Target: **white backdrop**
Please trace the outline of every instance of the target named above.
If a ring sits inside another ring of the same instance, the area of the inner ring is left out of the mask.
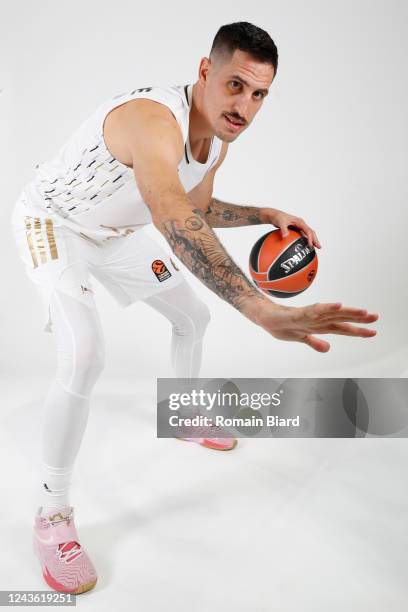
[[[278,73],[265,104],[249,129],[233,144],[216,180],[215,196],[234,203],[275,206],[302,216],[316,229],[323,247],[319,254],[319,275],[308,291],[287,302],[294,305],[337,300],[380,313],[377,338],[366,339],[326,336],[333,343],[329,353],[319,354],[302,344],[279,342],[251,323],[184,270],[192,285],[211,308],[212,317],[204,347],[202,377],[400,376],[408,373],[405,254],[407,127],[407,4],[402,0],[333,0],[199,3],[180,0],[164,3],[117,0],[113,3],[92,0],[3,2],[0,26],[0,142],[2,302],[0,316],[0,451],[1,479],[0,530],[0,589],[46,589],[31,548],[33,514],[39,502],[42,402],[55,367],[53,337],[41,331],[41,306],[18,258],[9,228],[13,203],[39,162],[49,158],[103,99],[134,87],[195,82],[200,58],[208,53],[214,35],[221,24],[245,19],[268,30],[281,54]],[[224,610],[238,612],[310,612],[356,610],[360,612],[403,612],[407,599],[408,501],[406,483],[407,447],[404,440],[242,439],[232,453],[217,453],[190,443],[155,438],[155,376],[172,376],[169,360],[170,325],[143,302],[121,310],[95,281],[107,348],[107,366],[97,384],[85,436],[74,468],[72,497],[81,539],[100,575],[96,589],[79,597],[82,610],[128,610],[130,601],[145,612]],[[234,259],[246,270],[251,244],[272,226],[216,230]],[[152,226],[148,230],[170,250],[162,236]]]
[[[402,376],[408,366],[406,307],[408,294],[404,264],[407,190],[406,173],[407,148],[407,3],[395,1],[273,1],[267,3],[217,2],[216,7],[177,0],[167,4],[119,0],[115,3],[85,2],[16,2],[8,5],[0,36],[1,78],[0,86],[2,229],[1,373],[4,377],[41,376],[49,378],[55,366],[53,337],[41,331],[40,302],[19,261],[9,229],[11,211],[16,197],[33,174],[35,165],[53,155],[75,128],[103,99],[134,87],[196,81],[200,58],[207,55],[219,25],[243,19],[267,29],[279,48],[279,69],[269,95],[250,128],[234,143],[216,179],[214,195],[232,203],[274,206],[303,217],[317,232],[323,246],[319,254],[319,273],[313,285],[304,293],[283,303],[293,305],[339,300],[380,314],[375,339],[325,336],[333,344],[328,354],[319,354],[304,345],[277,341],[217,297],[180,264],[197,292],[210,306],[212,318],[205,341],[201,376],[270,377],[301,376]],[[122,311],[95,281],[100,314],[104,325],[108,361],[101,381],[118,379],[134,381],[141,377],[172,376],[169,358],[170,326],[166,319],[141,302]],[[273,226],[215,229],[234,260],[247,272],[248,253],[254,241]],[[152,226],[147,230],[171,250],[159,232]]]

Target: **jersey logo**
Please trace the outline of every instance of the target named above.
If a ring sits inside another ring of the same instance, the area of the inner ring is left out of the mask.
[[[152,263],[152,269],[158,280],[161,282],[165,280],[171,276],[170,272],[163,261],[161,260],[154,260]]]
[[[132,91],[130,95],[132,95],[137,92],[150,92],[152,89],[152,87],[145,87],[143,88],[139,88]]]

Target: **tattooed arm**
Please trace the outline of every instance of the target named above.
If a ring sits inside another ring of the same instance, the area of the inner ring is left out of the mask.
[[[219,296],[255,322],[257,315],[257,305],[261,303],[277,308],[245,275],[227,252],[207,221],[204,213],[194,204],[185,191],[178,176],[177,167],[184,154],[184,145],[178,124],[167,116],[166,106],[145,100],[146,104],[153,104],[154,110],[149,110],[140,118],[134,118],[128,128],[133,137],[129,145],[132,156],[134,174],[140,192],[146,205],[150,208],[153,223],[166,239],[177,257],[194,275]]]
[[[376,320],[377,315],[369,315],[364,309],[342,308],[341,303],[319,304],[298,308],[283,306],[274,303],[253,285],[229,255],[210,226],[201,207],[197,207],[186,193],[178,176],[177,169],[184,152],[184,143],[180,129],[169,109],[163,105],[147,100],[137,100],[143,104],[130,107],[128,114],[124,116],[119,136],[129,147],[136,182],[144,201],[151,211],[153,223],[166,239],[175,254],[189,270],[211,290],[234,307],[249,319],[278,339],[302,342],[322,353],[330,349],[330,344],[316,337],[313,333],[334,333],[366,337],[375,335],[375,331],[356,327],[344,322],[349,320],[367,323]]]
[[[175,213],[169,210],[157,216],[154,220],[155,225],[168,241],[175,254],[193,274],[209,288],[244,314],[254,310],[257,301],[271,303],[249,280],[229,255],[208,223],[205,215],[200,209],[194,208],[190,200],[180,198]]]
[[[375,335],[376,331],[353,326],[344,321],[355,321],[367,323],[377,320],[377,315],[369,315],[366,310],[349,308],[343,308],[341,303],[327,304],[319,304],[298,308],[277,305],[259,292],[230,257],[205,219],[205,214],[199,209],[193,208],[188,199],[173,197],[174,208],[163,209],[154,219],[155,225],[167,240],[174,252],[187,268],[210,289],[233,306],[249,319],[262,327],[276,338],[302,342],[320,352],[326,352],[330,347],[329,343],[316,337],[312,333],[334,333],[367,337]]]
[[[234,227],[250,225],[261,224],[265,222],[263,219],[263,209],[259,207],[249,206],[243,206],[224,202],[216,198],[211,197],[210,203],[205,214],[208,224],[214,227]]]
[[[205,213],[207,221],[211,227],[225,228],[226,227],[236,227],[259,224],[265,224],[269,223],[281,229],[283,236],[287,235],[287,230],[289,226],[297,227],[300,231],[308,240],[311,247],[315,247],[322,248],[315,232],[303,219],[277,209],[266,207],[243,206],[224,202],[213,197],[211,197],[209,205]]]

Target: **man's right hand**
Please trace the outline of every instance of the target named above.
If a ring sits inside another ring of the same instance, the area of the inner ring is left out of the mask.
[[[315,336],[315,334],[336,334],[367,338],[376,335],[375,330],[354,325],[356,323],[372,323],[378,319],[378,315],[359,308],[345,307],[340,303],[318,303],[302,307],[290,307],[277,304],[263,296],[248,298],[242,308],[242,313],[276,338],[282,340],[302,342],[319,352],[327,352],[330,348],[330,343]]]

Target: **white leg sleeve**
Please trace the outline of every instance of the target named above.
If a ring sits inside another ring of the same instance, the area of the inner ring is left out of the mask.
[[[147,298],[143,301],[165,316],[172,323],[171,359],[172,367],[176,377],[194,378],[199,376],[202,357],[202,346],[204,333],[210,320],[210,311],[206,304],[198,297],[189,284],[185,281],[173,288]]]
[[[67,495],[72,468],[82,440],[88,418],[90,394],[102,370],[104,361],[104,343],[98,314],[95,308],[90,308],[73,297],[56,290],[51,298],[50,310],[57,353],[57,366],[56,377],[49,389],[44,406],[42,449],[43,475],[43,498],[44,508],[59,507],[67,504]]]

